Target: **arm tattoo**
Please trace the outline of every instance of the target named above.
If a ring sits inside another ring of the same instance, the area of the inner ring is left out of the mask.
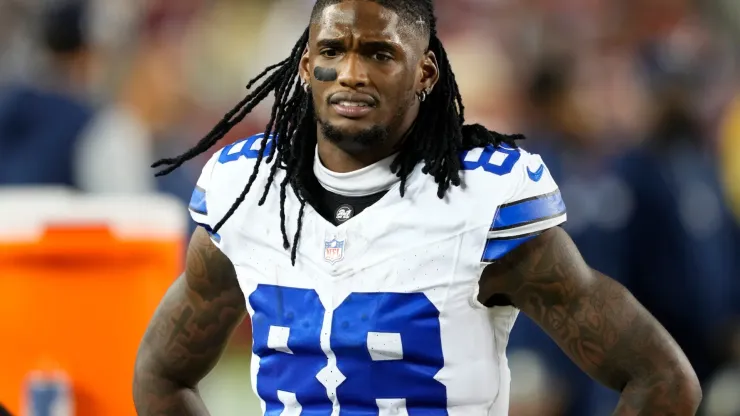
[[[213,368],[224,349],[233,331],[246,313],[245,299],[238,285],[233,264],[211,241],[207,233],[199,228],[194,234],[188,249],[185,273],[175,281],[161,302],[144,336],[137,359],[134,382],[134,402],[139,416],[172,416],[209,415],[197,393],[197,383]]]
[[[514,305],[540,325],[558,344],[571,359],[590,375],[608,387],[623,392],[615,415],[694,415],[699,403],[701,393],[693,370],[682,351],[667,332],[621,284],[593,270],[584,262],[574,244],[561,228],[553,228],[515,250],[498,262],[486,267],[481,282],[480,299],[486,299],[495,294],[507,295]]]

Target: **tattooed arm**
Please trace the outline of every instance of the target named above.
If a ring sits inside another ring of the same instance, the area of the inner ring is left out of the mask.
[[[215,365],[227,343],[233,330],[244,317],[246,310],[244,297],[238,285],[234,268],[231,262],[211,241],[205,230],[199,227],[193,236],[188,249],[185,273],[171,286],[158,307],[141,344],[136,362],[133,391],[136,410],[139,416],[192,416],[209,414],[198,394],[197,384]]]
[[[489,299],[494,295],[507,297],[514,305],[540,325],[577,364],[592,377],[610,388],[621,391],[621,398],[614,415],[682,416],[695,414],[701,399],[699,383],[689,362],[677,344],[667,332],[622,285],[590,268],[584,261],[566,232],[556,226],[514,250],[498,262],[490,265],[485,270],[481,282],[480,299]]]

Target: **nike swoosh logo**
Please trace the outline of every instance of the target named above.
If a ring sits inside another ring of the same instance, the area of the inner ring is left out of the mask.
[[[527,166],[527,173],[529,177],[532,181],[537,182],[541,179],[544,172],[545,167],[542,163],[539,168],[534,172],[532,172]]]

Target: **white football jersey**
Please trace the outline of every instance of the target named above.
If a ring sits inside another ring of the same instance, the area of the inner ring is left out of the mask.
[[[265,204],[258,207],[269,173],[269,165],[261,166],[257,180],[236,212],[212,238],[234,264],[253,324],[252,384],[266,415],[399,415],[502,416],[508,414],[510,375],[505,352],[509,334],[518,312],[514,307],[487,308],[477,301],[478,283],[483,267],[544,230],[566,221],[565,208],[556,184],[539,156],[517,149],[490,146],[463,153],[463,186],[451,188],[443,200],[438,198],[436,181],[418,168],[408,177],[406,195],[401,198],[397,183],[382,199],[337,227],[306,205],[295,266],[291,266],[290,251],[284,249],[280,226],[280,189],[284,173],[280,169]],[[215,154],[205,166],[189,207],[194,220],[209,230],[226,214],[251,176],[263,137],[259,135],[231,144]],[[286,227],[290,238],[296,231],[300,203],[289,186],[285,204]]]

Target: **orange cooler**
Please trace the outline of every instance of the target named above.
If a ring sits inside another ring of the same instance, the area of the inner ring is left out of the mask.
[[[28,416],[27,387],[29,375],[59,372],[68,376],[75,416],[130,416],[135,414],[131,394],[131,387],[136,350],[149,320],[166,289],[182,269],[187,212],[176,200],[160,196],[109,197],[85,196],[61,190],[0,190],[0,402],[15,415]]]

